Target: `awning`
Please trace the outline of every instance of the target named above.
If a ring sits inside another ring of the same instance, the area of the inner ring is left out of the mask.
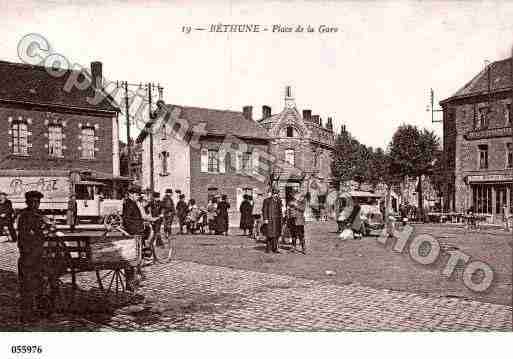
[[[103,186],[106,184],[99,182],[94,181],[90,181],[84,180],[86,181],[80,181],[75,184],[80,185],[92,185]]]

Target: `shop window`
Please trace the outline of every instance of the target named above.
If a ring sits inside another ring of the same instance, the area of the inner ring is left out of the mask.
[[[86,159],[95,159],[95,129],[92,127],[86,127],[81,129],[81,158]]]
[[[12,124],[11,128],[12,144],[12,153],[18,155],[28,155],[28,126],[26,122],[21,121],[17,121]]]
[[[479,160],[479,169],[487,169],[488,167],[488,145],[480,145],[478,146]]]
[[[471,188],[473,188],[473,205],[475,213],[488,214],[492,214],[493,207],[492,202],[492,186],[488,185],[475,185]]]
[[[506,186],[495,186],[496,194],[496,200],[495,204],[496,206],[495,210],[495,214],[502,215],[503,213],[503,207],[507,205],[507,191]]]
[[[54,157],[63,157],[63,145],[62,147],[63,139],[63,129],[61,125],[50,125],[48,128],[48,150],[49,156]]]

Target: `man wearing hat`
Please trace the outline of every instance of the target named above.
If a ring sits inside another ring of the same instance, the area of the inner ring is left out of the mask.
[[[11,238],[9,241],[16,242],[17,238],[16,232],[14,228],[13,223],[14,212],[11,201],[7,198],[7,194],[4,192],[0,192],[0,233],[2,232],[4,227],[7,227]]]
[[[173,220],[175,215],[175,207],[174,202],[172,198],[173,193],[172,189],[166,189],[165,194],[161,202],[161,208],[162,214],[164,218],[164,232],[166,236],[171,235],[172,227]]]
[[[144,225],[143,214],[140,209],[137,200],[141,193],[140,188],[133,186],[128,189],[128,198],[126,198],[123,204],[122,215],[123,227],[125,231],[131,235],[144,235]],[[130,291],[134,289],[133,283],[135,279],[135,269],[131,267],[125,271],[127,287]]]
[[[267,239],[267,245],[266,250],[267,254],[271,250],[275,253],[279,253],[278,248],[278,240],[282,232],[282,201],[279,195],[279,189],[276,187],[272,187],[272,196],[264,199],[263,203],[262,214],[263,221],[265,228],[265,235]]]
[[[188,207],[186,202],[185,201],[185,197],[184,193],[179,195],[179,200],[176,206],[176,211],[179,223],[179,229],[180,227],[179,233],[182,234],[184,233],[183,230],[184,225],[185,227],[185,223],[187,215]]]
[[[42,274],[43,238],[48,227],[48,222],[39,210],[40,200],[44,195],[37,191],[27,191],[25,196],[27,207],[21,211],[18,220],[18,230],[19,232],[18,245],[20,255],[18,262],[18,272],[20,288],[22,320],[32,320],[37,312],[38,301],[42,293]]]

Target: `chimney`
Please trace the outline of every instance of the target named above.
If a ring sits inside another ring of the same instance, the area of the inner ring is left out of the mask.
[[[262,117],[263,119],[267,118],[271,116],[271,107],[266,105],[262,106]]]
[[[331,131],[333,130],[333,122],[332,117],[328,117],[326,125],[326,128]]]
[[[288,98],[292,98],[292,93],[291,86],[286,86],[285,91],[285,97]]]
[[[91,74],[93,87],[96,89],[102,89],[103,85],[102,70],[102,62],[96,61],[95,62],[91,62]]]
[[[311,110],[306,109],[304,110],[303,111],[303,120],[306,121],[311,121]]]
[[[244,106],[243,109],[243,115],[245,119],[253,121],[252,120],[252,106]]]
[[[315,124],[319,124],[319,115],[312,115],[312,122],[317,123]]]

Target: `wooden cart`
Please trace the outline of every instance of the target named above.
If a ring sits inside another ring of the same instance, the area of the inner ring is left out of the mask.
[[[71,275],[72,301],[77,288],[77,273],[95,271],[98,286],[101,292],[106,296],[113,293],[117,297],[119,293],[129,290],[133,283],[127,283],[127,270],[135,273],[141,264],[141,248],[142,238],[138,236],[131,236],[118,231],[87,230],[74,232],[59,232],[55,235],[45,238],[43,261],[43,273],[45,280],[44,290],[49,301],[49,305],[53,307],[60,292],[61,278],[66,275]]]

